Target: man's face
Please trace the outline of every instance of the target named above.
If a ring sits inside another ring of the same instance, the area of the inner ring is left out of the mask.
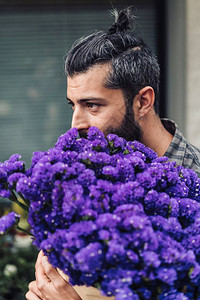
[[[67,98],[68,102],[72,107],[73,113],[71,126],[78,129],[80,136],[85,137],[85,136],[90,126],[96,126],[106,135],[110,133],[114,133],[128,140],[141,140],[141,130],[138,124],[135,122],[132,107],[128,108],[125,103],[125,99],[122,90],[118,89],[112,89],[105,87],[105,81],[109,71],[109,67],[108,63],[103,65],[96,65],[88,70],[87,72],[76,75],[67,78]]]

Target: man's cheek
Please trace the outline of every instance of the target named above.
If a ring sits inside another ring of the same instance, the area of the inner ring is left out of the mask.
[[[121,126],[122,123],[124,119],[124,113],[121,112],[123,111],[119,112],[116,114],[112,114],[110,118],[108,120],[107,124],[112,127],[117,127]]]

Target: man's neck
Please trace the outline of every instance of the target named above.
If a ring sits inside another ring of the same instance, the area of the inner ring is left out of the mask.
[[[159,117],[155,114],[146,120],[144,120],[144,123],[142,127],[143,133],[142,143],[148,147],[152,148],[158,155],[159,156],[164,156],[164,155],[168,148],[173,138],[173,135],[168,132],[163,125]]]

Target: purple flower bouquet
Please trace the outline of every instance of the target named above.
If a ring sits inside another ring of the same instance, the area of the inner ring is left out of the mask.
[[[166,157],[158,157],[153,151],[137,141],[127,141],[113,134],[106,137],[96,127],[90,127],[87,139],[79,138],[77,130],[73,128],[59,138],[55,146],[47,151],[34,153],[31,167],[27,170],[17,154],[11,156],[9,160],[0,164],[0,196],[9,198],[28,210],[28,221],[30,225],[34,244],[47,255],[51,264],[60,269],[69,276],[71,284],[93,286],[101,290],[102,294],[108,296],[115,296],[115,300],[162,299],[168,300],[200,299],[200,192],[199,188],[200,180],[194,171],[177,166],[175,162],[169,162]],[[11,215],[0,219],[0,234],[5,233],[8,228],[18,221],[18,215]],[[17,197],[17,194],[24,200],[23,204]]]

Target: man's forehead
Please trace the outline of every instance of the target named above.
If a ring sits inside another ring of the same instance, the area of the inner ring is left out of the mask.
[[[84,81],[88,79],[88,80],[94,78],[94,77],[99,78],[99,81],[106,81],[108,74],[110,73],[111,67],[110,63],[99,63],[92,66],[88,69],[87,70],[82,72],[76,73],[70,76],[68,74],[67,78],[67,82],[71,84],[82,80]]]

